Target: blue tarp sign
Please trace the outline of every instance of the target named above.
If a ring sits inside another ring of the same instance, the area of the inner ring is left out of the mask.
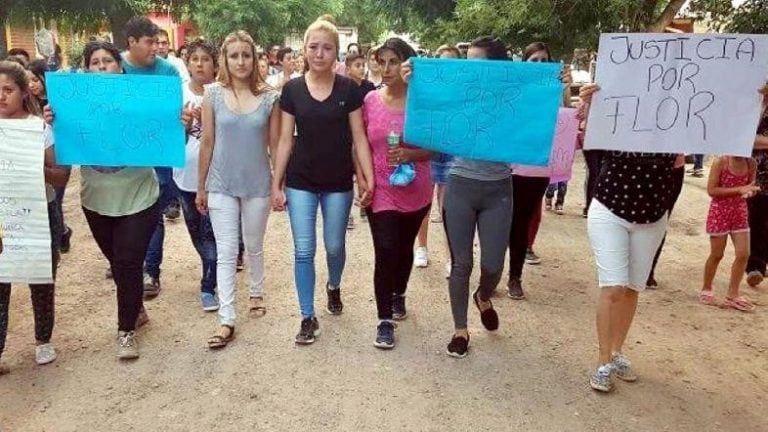
[[[412,59],[413,69],[407,96],[404,139],[409,144],[457,156],[483,160],[544,166],[548,164],[559,107],[562,101],[563,85],[558,77],[563,66],[557,63],[536,63],[490,60],[428,59]]]
[[[180,118],[182,110],[182,89],[179,77],[88,73],[81,74],[63,73],[48,73],[45,78],[50,105],[56,117],[53,126],[57,163],[64,165],[88,165],[144,167],[183,167],[185,160],[184,150],[185,134]]]

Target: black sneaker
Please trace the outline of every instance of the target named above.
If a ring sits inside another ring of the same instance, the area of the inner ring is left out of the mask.
[[[319,336],[320,332],[319,323],[316,317],[311,318],[302,319],[299,333],[295,336],[295,343],[302,345],[307,345],[311,344],[315,342],[315,337]]]
[[[507,285],[508,289],[508,297],[509,297],[515,300],[523,300],[526,298],[522,286],[520,278],[510,278]]]
[[[161,290],[161,284],[159,278],[155,278],[145,273],[143,281],[143,299],[151,299],[158,296]]]
[[[646,288],[650,290],[654,290],[658,288],[658,284],[654,277],[655,276],[649,276],[649,277],[646,284]]]
[[[330,285],[327,285],[326,290],[328,300],[327,301],[327,310],[329,314],[336,315],[341,315],[343,308],[343,304],[341,300],[341,288],[334,289],[330,289]]]
[[[375,341],[374,346],[381,349],[391,349],[395,346],[394,335],[394,329],[395,327],[393,323],[387,321],[383,321],[378,325],[377,330],[377,336]]]
[[[181,216],[180,205],[176,202],[169,204],[163,212],[166,219],[170,221],[175,221]]]
[[[469,341],[469,336],[466,338],[454,335],[451,341],[447,347],[447,354],[452,357],[458,358],[462,358],[466,357],[468,351]]]
[[[393,297],[392,310],[393,315],[393,319],[400,321],[406,319],[407,315],[406,304],[406,299],[405,295],[399,295],[395,294]]]
[[[236,263],[236,272],[240,272],[244,270],[245,267],[244,262],[243,252],[239,252]]]
[[[70,252],[71,246],[71,238],[74,231],[69,227],[65,225],[65,233],[61,236],[60,253],[65,254]]]

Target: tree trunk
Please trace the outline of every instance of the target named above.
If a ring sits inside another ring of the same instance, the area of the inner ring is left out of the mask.
[[[8,46],[8,42],[6,38],[6,26],[8,19],[8,12],[5,7],[0,10],[0,59],[4,59],[7,55]]]
[[[686,2],[686,0],[670,0],[669,2],[660,15],[655,21],[648,24],[647,31],[659,33],[663,32],[672,22],[675,17],[682,7]]]
[[[118,9],[110,11],[108,19],[109,19],[110,28],[112,33],[113,43],[119,48],[127,48],[127,42],[123,33],[125,25],[135,14],[135,12],[125,6]]]

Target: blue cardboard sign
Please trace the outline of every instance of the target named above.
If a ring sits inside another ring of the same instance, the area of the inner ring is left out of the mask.
[[[55,116],[53,131],[55,142],[57,163],[64,165],[150,167],[183,167],[185,160],[184,148],[185,142],[184,128],[180,120],[182,109],[182,90],[180,78],[167,76],[83,73],[47,73],[46,80],[48,99]]]
[[[412,58],[413,72],[409,85],[406,106],[404,142],[423,148],[472,159],[542,166],[548,165],[559,108],[562,100],[563,86],[559,78],[562,65],[555,63],[540,63],[487,60],[434,59]]]

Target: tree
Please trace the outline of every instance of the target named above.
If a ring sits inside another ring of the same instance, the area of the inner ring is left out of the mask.
[[[282,42],[284,37],[293,31],[301,31],[321,15],[325,13],[336,14],[340,9],[341,3],[337,0],[283,0],[279,1],[271,0],[207,0],[191,2],[188,11],[189,17],[197,24],[202,33],[215,40],[221,41],[231,31],[242,29],[248,31],[260,45],[264,45]]]
[[[691,5],[691,12],[695,13],[699,18],[707,21],[710,29],[714,31],[723,31],[735,33],[744,33],[763,34],[768,33],[768,0],[748,0],[735,8],[730,0],[694,0]]]
[[[435,46],[444,43],[452,43],[469,40],[483,34],[495,34],[509,42],[512,48],[520,49],[534,40],[546,42],[557,55],[573,52],[575,47],[596,48],[600,32],[617,31],[661,31],[670,24],[684,4],[685,0],[554,0],[547,1],[529,0],[457,0],[452,15],[440,17],[418,32],[422,42]]]

